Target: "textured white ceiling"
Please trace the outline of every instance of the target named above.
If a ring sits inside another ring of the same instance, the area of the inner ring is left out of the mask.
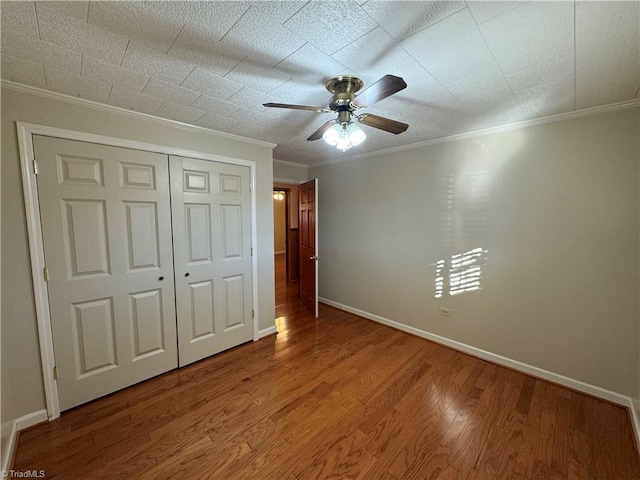
[[[3,79],[169,119],[278,144],[273,157],[283,160],[311,164],[345,155],[321,141],[309,142],[304,140],[334,114],[264,108],[261,103],[272,102],[327,106],[330,95],[323,86],[326,79],[342,74],[358,74],[368,86],[387,73],[405,78],[408,88],[364,110],[410,124],[408,131],[397,136],[365,126],[367,140],[347,154],[363,153],[558,114],[640,98],[640,1],[587,1],[525,2],[455,1],[262,1],[173,1],[84,1],[2,2],[1,73]]]

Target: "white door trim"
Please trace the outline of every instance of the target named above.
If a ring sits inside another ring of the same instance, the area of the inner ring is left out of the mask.
[[[21,122],[17,122],[17,130],[28,235],[34,297],[36,312],[47,413],[49,421],[60,416],[60,410],[57,386],[53,370],[55,362],[49,307],[49,300],[47,287],[43,273],[45,265],[44,256],[44,245],[40,220],[40,213],[36,177],[34,173],[34,159],[33,136],[39,135],[153,152],[245,166],[249,166],[251,173],[251,213],[252,235],[251,241],[253,252],[257,252],[257,237],[256,161],[226,157],[179,148],[69,130],[53,127]],[[252,261],[253,303],[255,311],[253,340],[259,339],[257,254],[253,254]]]

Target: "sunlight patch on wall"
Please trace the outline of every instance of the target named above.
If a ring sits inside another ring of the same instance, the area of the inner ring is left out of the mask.
[[[435,263],[436,272],[435,279],[435,298],[441,298],[448,287],[448,293],[452,296],[481,289],[482,268],[486,263],[488,251],[480,247],[463,253],[452,255],[449,260],[440,260]]]

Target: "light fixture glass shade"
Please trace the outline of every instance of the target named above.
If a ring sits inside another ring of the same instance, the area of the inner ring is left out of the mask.
[[[349,138],[352,146],[356,146],[362,143],[366,139],[366,135],[364,131],[354,123],[351,123],[348,128]]]
[[[330,145],[335,146],[337,143],[340,136],[342,130],[342,126],[336,123],[329,128],[323,135],[324,141]]]
[[[323,138],[329,145],[335,146],[343,152],[351,148],[360,144],[365,140],[366,136],[365,132],[354,123],[344,123],[342,124],[336,123],[324,133]]]

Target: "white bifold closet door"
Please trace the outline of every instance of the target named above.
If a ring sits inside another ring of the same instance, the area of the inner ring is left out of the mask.
[[[253,339],[250,197],[250,171],[248,167],[172,156],[170,160],[174,249],[174,262],[176,273],[176,303],[178,323],[179,361],[182,366]]]
[[[60,408],[65,410],[252,339],[253,335],[251,277],[249,168],[221,163],[171,157],[161,154],[41,136],[34,136],[34,151],[39,164],[38,187],[50,309]],[[174,279],[174,263],[178,273]]]
[[[53,138],[36,136],[34,140],[35,156],[39,163],[38,190],[47,269],[51,321],[61,410],[67,409],[177,367],[176,330],[168,163],[165,155]]]

